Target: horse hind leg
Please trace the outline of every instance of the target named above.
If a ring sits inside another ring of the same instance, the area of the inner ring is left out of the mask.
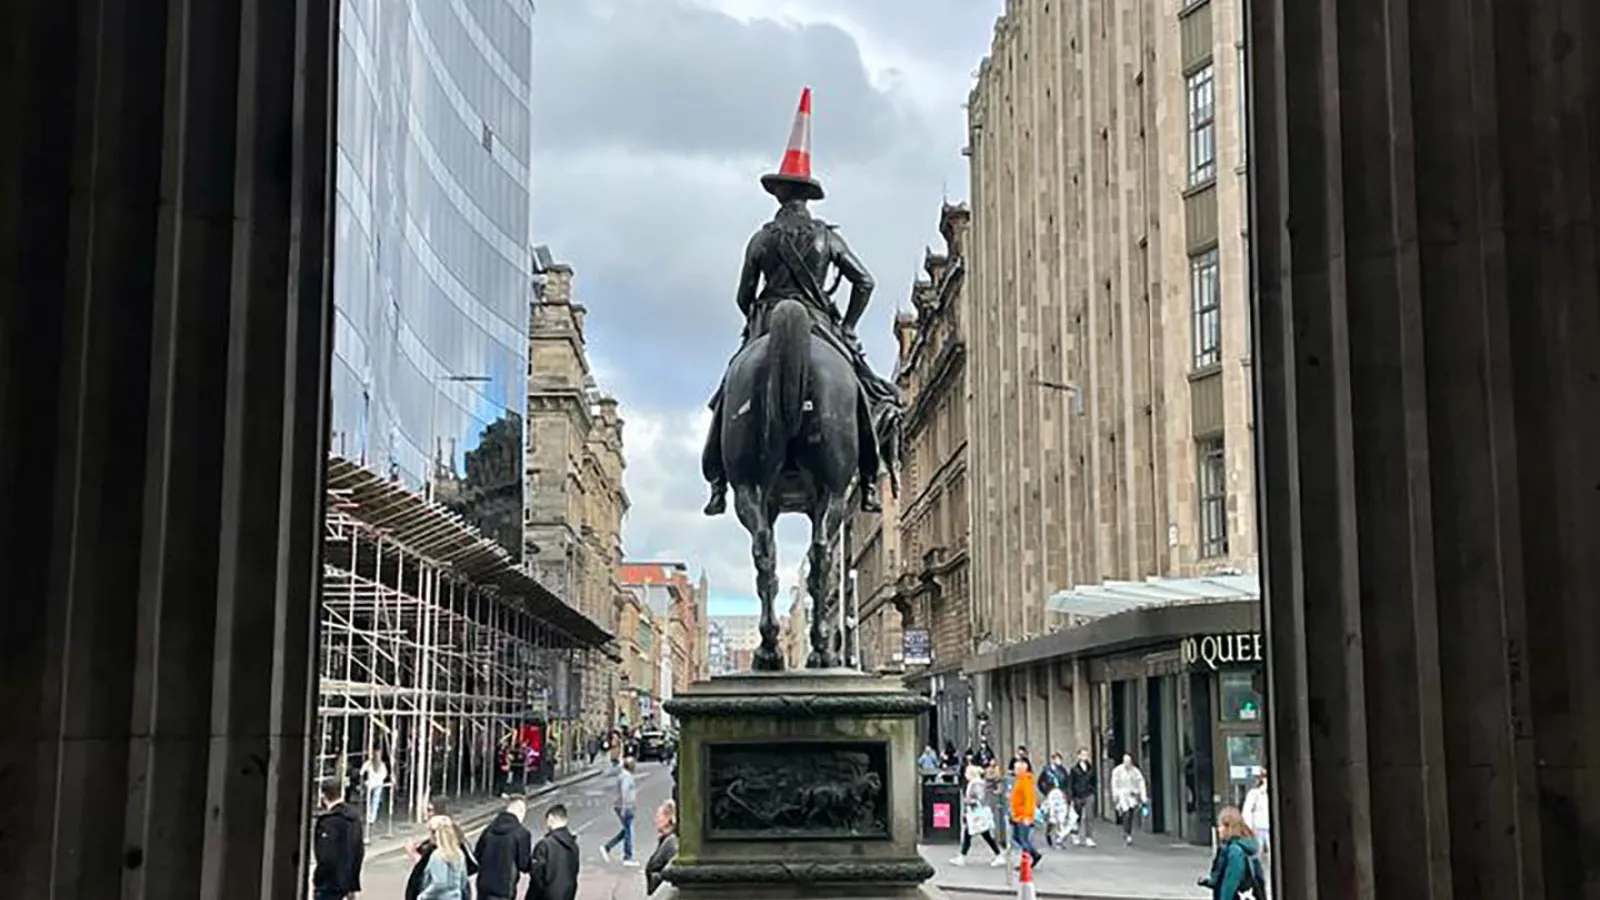
[[[830,669],[840,667],[840,656],[836,649],[832,627],[833,610],[829,588],[831,566],[829,540],[840,517],[828,514],[835,504],[824,500],[812,514],[812,530],[808,561],[807,590],[812,602],[810,649],[806,666],[812,669]]]
[[[735,497],[735,504],[738,517],[752,538],[752,558],[756,571],[757,592],[761,605],[759,628],[760,642],[752,657],[752,670],[757,671],[783,671],[784,659],[778,646],[779,626],[774,608],[778,589],[774,527],[775,516],[767,509],[769,505],[761,492],[747,488],[738,488]]]

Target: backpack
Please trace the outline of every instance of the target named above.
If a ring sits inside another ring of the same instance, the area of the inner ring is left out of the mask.
[[[1244,875],[1235,897],[1239,900],[1268,900],[1268,879],[1264,871],[1259,855],[1246,853],[1242,850],[1238,850],[1244,855],[1245,863]]]

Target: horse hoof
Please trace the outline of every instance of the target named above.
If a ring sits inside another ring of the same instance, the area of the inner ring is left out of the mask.
[[[806,665],[808,669],[832,669],[840,667],[840,661],[837,655],[813,650],[808,657]]]

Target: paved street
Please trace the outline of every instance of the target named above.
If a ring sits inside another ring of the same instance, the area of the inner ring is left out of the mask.
[[[1208,849],[1173,843],[1158,836],[1142,835],[1133,849],[1111,840],[1096,848],[1069,848],[1049,851],[1034,875],[1039,897],[1093,900],[1188,900],[1207,896],[1194,882],[1210,862]],[[536,837],[542,832],[542,812],[555,802],[567,804],[583,856],[578,900],[645,900],[643,865],[656,844],[649,816],[671,793],[670,769],[658,763],[640,764],[639,801],[640,817],[636,824],[636,854],[640,868],[625,868],[620,861],[603,862],[598,848],[615,833],[617,822],[611,808],[612,780],[605,774],[564,787],[532,800],[527,824]],[[992,900],[996,897],[1015,897],[1015,879],[1008,882],[1005,870],[988,868],[986,851],[975,851],[972,864],[961,868],[949,864],[955,849],[952,845],[922,846],[922,854],[937,868],[935,883],[950,900]],[[399,900],[412,863],[402,854],[388,854],[372,860],[363,871],[363,900]]]
[[[537,839],[543,832],[543,813],[552,803],[563,802],[569,809],[572,829],[578,838],[582,854],[578,900],[642,900],[645,896],[643,864],[656,845],[651,818],[656,807],[671,795],[671,769],[656,763],[642,763],[639,767],[639,817],[635,827],[636,853],[640,868],[627,868],[618,859],[608,864],[600,859],[598,848],[616,832],[617,821],[611,807],[612,782],[605,774],[532,800],[526,824]],[[363,900],[401,900],[412,862],[402,853],[370,861],[363,871]],[[475,841],[478,829],[474,829],[468,839]],[[518,895],[527,887],[525,879]]]
[[[1036,895],[1043,898],[1065,898],[1091,900],[1193,900],[1209,896],[1195,881],[1209,868],[1210,849],[1175,843],[1159,835],[1141,835],[1133,848],[1123,846],[1119,840],[1108,840],[1094,848],[1071,847],[1048,850],[1034,873]],[[936,868],[935,882],[951,897],[1015,897],[1015,876],[1008,882],[1006,870],[988,867],[988,850],[975,850],[972,861],[962,868],[950,864],[955,848],[949,845],[923,846],[922,853]]]

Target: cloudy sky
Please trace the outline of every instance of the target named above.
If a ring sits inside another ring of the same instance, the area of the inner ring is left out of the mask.
[[[889,325],[896,307],[905,304],[925,246],[937,245],[936,219],[942,197],[966,199],[963,106],[1002,0],[545,0],[538,5],[535,55],[535,238],[576,269],[575,296],[588,308],[588,347],[600,384],[619,398],[626,420],[627,486],[632,502],[624,543],[631,559],[682,559],[708,571],[714,615],[755,611],[748,539],[732,514],[710,520],[700,513],[707,494],[697,464],[708,420],[703,409],[737,343],[741,322],[733,297],[744,243],[774,208],[756,179],[777,166],[801,86],[813,86],[813,170],[830,194],[814,211],[836,224],[877,278],[879,288],[860,332],[874,366],[887,375],[895,361]],[[808,523],[788,516],[780,525],[780,568],[786,588],[794,580]]]

